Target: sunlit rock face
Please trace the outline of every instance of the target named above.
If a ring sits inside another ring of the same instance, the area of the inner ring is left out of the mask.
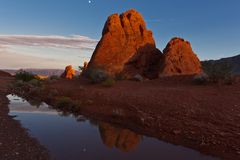
[[[189,42],[184,40],[185,39],[177,38],[173,38],[167,45],[163,52],[163,57],[161,61],[160,62],[160,69],[159,76],[164,76],[183,75],[192,75],[202,73],[201,64],[197,56],[193,51]]]
[[[136,11],[132,9],[120,15],[114,14],[109,17],[106,22],[102,33],[102,37],[95,50],[88,65],[88,69],[93,68],[101,68],[109,74],[114,75],[121,73],[128,77],[135,76],[133,75],[139,74],[145,77],[155,78],[159,75],[157,71],[159,63],[158,63],[162,53],[156,48],[154,39],[151,31],[146,29],[146,25],[141,14]]]
[[[102,140],[105,145],[111,148],[115,147],[121,150],[121,151],[128,152],[132,150],[137,147],[137,146],[140,142],[142,140],[142,136],[135,133],[127,129],[125,129],[117,128],[107,123],[102,123],[100,124],[99,125],[99,129]]]
[[[73,69],[71,65],[70,65],[66,67],[64,73],[60,76],[63,78],[68,79],[72,79],[75,74],[76,74],[74,69]]]

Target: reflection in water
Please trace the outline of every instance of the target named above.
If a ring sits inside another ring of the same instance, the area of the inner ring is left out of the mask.
[[[115,127],[108,123],[103,122],[99,124],[99,128],[100,134],[104,144],[109,147],[111,148],[115,147],[123,151],[128,152],[132,150],[137,147],[137,146],[140,142],[142,138],[142,136],[137,134],[132,131],[128,129],[123,129]]]
[[[9,106],[10,112],[23,113],[29,113],[34,114],[34,113],[51,114],[60,114],[55,110],[51,109],[51,107],[45,103],[37,101],[32,100],[28,101],[25,100],[17,96],[13,95],[9,95],[6,97],[10,100],[10,104]]]
[[[86,119],[85,117],[80,115],[76,117],[71,115],[64,117],[64,115],[51,108],[51,107],[44,103],[41,104],[31,103],[37,106],[32,105],[26,101],[16,96],[9,95],[10,104],[9,105],[10,111],[9,115],[16,116],[15,118],[21,122],[22,126],[28,129],[30,135],[38,139],[39,142],[49,150],[52,159],[57,160],[77,160],[81,159],[86,160],[96,160],[100,159],[107,160],[144,160],[148,159],[155,160],[163,159],[180,160],[212,160],[217,159],[203,155],[196,151],[187,148],[166,143],[150,137],[143,136],[128,129],[121,128],[114,126],[109,123]]]

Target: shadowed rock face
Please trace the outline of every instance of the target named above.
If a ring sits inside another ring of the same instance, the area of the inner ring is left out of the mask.
[[[72,79],[75,74],[75,70],[73,69],[71,65],[70,65],[66,67],[64,72],[61,76],[62,78],[71,79]]]
[[[163,76],[182,75],[191,75],[198,74],[202,72],[201,65],[200,61],[196,55],[193,51],[189,42],[184,40],[185,39],[177,38],[173,38],[167,45],[163,52],[163,57],[161,61],[160,62],[160,69],[159,76]]]
[[[117,128],[107,123],[103,123],[99,124],[99,129],[102,140],[104,144],[111,148],[115,147],[123,151],[127,152],[132,150],[137,147],[137,146],[140,142],[142,140],[142,136],[135,133],[127,129],[125,129]]]
[[[116,14],[111,15],[106,22],[102,33],[102,37],[95,50],[91,59],[89,63],[88,68],[100,68],[104,70],[109,74],[114,75],[121,73],[128,77],[130,77],[137,74],[141,74],[143,76],[153,78],[158,76],[156,71],[157,71],[158,62],[161,56],[161,52],[156,48],[152,33],[150,30],[147,30],[146,25],[141,14],[134,10],[130,10],[120,15]]]

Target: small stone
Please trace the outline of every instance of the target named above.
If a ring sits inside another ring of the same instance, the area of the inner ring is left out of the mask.
[[[141,82],[145,79],[139,74],[135,75],[135,77],[134,75],[133,80]]]

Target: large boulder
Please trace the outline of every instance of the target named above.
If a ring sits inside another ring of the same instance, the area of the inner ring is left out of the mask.
[[[193,51],[189,42],[184,40],[185,39],[177,38],[173,38],[167,45],[165,49],[163,51],[163,57],[160,61],[160,69],[159,76],[164,76],[183,75],[189,75],[200,74],[202,71],[201,67],[201,63],[197,56]]]
[[[146,29],[146,25],[141,14],[136,11],[137,10],[132,9],[120,15],[114,14],[109,17],[106,22],[102,33],[102,37],[95,50],[88,65],[88,69],[100,68],[110,75],[124,74],[125,76],[130,77],[139,74],[145,77],[156,78],[158,75],[157,69],[159,64],[159,60],[162,55],[160,51],[156,48],[154,39],[151,31]]]
[[[70,64],[69,66],[66,66],[64,73],[60,76],[63,78],[70,79],[74,78],[73,77],[76,73],[76,72],[72,67]]]

